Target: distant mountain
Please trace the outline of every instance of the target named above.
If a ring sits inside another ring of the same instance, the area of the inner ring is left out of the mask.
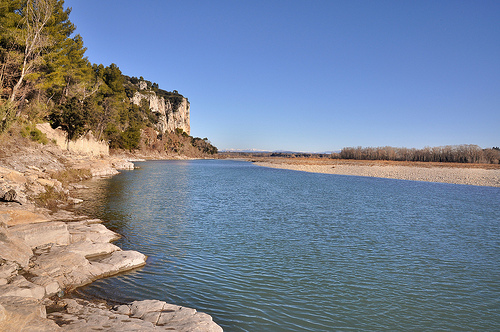
[[[303,153],[312,154],[326,154],[339,153],[340,151],[341,150],[335,151],[329,151],[317,152],[303,151],[281,150],[277,150],[269,151],[271,150],[250,149],[222,149],[224,150],[219,150],[219,152],[230,152],[251,153],[272,153],[293,154],[305,154]]]
[[[250,153],[270,153],[274,151],[255,149],[221,149],[223,150],[219,150],[219,152],[233,152]]]

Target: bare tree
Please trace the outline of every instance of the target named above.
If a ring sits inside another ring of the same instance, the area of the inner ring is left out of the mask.
[[[43,31],[52,15],[56,0],[28,0],[25,6],[21,10],[21,26],[16,31],[16,36],[17,41],[22,47],[23,54],[22,59],[22,63],[18,79],[12,89],[9,99],[10,103],[15,103],[21,88],[27,76],[35,71],[37,67],[42,61],[42,57],[43,51],[53,43],[48,35]]]

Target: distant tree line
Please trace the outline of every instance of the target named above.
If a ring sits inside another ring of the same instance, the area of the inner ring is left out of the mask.
[[[496,164],[500,163],[500,148],[496,147],[483,149],[476,145],[448,145],[439,147],[426,147],[422,149],[410,148],[402,148],[386,146],[387,147],[347,147],[342,149],[340,153],[336,154],[331,154],[333,158],[363,160],[381,160],[404,161],[435,162],[477,163],[487,163]]]

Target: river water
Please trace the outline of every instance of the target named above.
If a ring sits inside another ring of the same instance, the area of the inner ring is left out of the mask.
[[[137,250],[149,256],[146,267],[133,272],[98,281],[82,290],[84,294],[124,302],[140,299],[157,299],[207,312],[226,331],[444,330],[497,330],[500,326],[500,188],[307,173],[259,167],[247,162],[234,161],[197,160],[193,161],[152,161],[135,163],[141,168],[106,179],[89,182],[90,189],[80,191],[78,195],[87,199],[80,211],[108,221],[106,225],[124,236],[117,244],[122,248]]]

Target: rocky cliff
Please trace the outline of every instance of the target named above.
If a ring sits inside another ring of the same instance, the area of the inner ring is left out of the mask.
[[[61,149],[82,154],[98,156],[109,156],[109,145],[104,141],[100,141],[96,140],[92,133],[90,132],[74,141],[67,142],[66,133],[59,129],[52,129],[49,123],[43,123],[35,125],[38,129],[47,136],[48,139],[56,143]]]
[[[154,91],[148,90],[141,90],[135,92],[131,100],[131,102],[139,106],[142,100],[146,100],[149,104],[151,111],[158,114],[157,130],[164,133],[174,132],[178,127],[188,134],[190,134],[190,104],[187,99],[179,95],[167,99],[162,96],[157,95]]]

